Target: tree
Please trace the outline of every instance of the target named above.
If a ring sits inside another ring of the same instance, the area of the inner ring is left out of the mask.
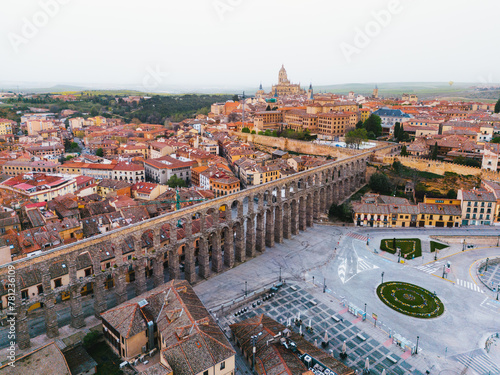
[[[358,121],[358,123],[356,125],[356,129],[362,129],[363,127],[363,123],[362,121]]]
[[[271,108],[269,104],[266,108],[266,111],[271,111]]]
[[[102,148],[98,148],[96,151],[96,156],[102,157],[104,156],[104,152]]]
[[[96,330],[92,330],[94,331],[91,331],[83,337],[83,345],[87,350],[98,343],[102,335],[102,333]]]
[[[438,154],[438,145],[436,141],[432,151],[431,158],[433,160],[437,160]]]
[[[455,199],[457,198],[457,194],[456,190],[452,189],[450,189],[447,193],[447,198],[451,199]]]
[[[252,129],[251,134],[256,134],[256,132],[257,131],[253,130]]]
[[[97,116],[99,113],[99,111],[97,107],[95,106],[94,106],[91,108],[90,115],[93,117]]]
[[[233,94],[232,100],[235,102],[239,101],[239,97],[236,93],[234,96]]]
[[[495,113],[500,113],[500,97],[495,105],[494,112]]]
[[[405,133],[404,129],[403,124],[401,124],[399,130],[398,134],[397,135],[397,141],[399,142],[403,141],[403,140],[405,137]]]
[[[250,129],[248,127],[244,127],[243,129],[242,127],[242,133],[250,133]]]
[[[368,139],[367,131],[364,129],[356,129],[350,131],[346,134],[345,139],[346,144],[350,146],[354,146],[354,148],[359,149],[359,147],[362,143]]]
[[[348,203],[344,203],[340,205],[338,205],[332,204],[329,210],[329,217],[332,218],[336,218],[342,221],[347,222],[352,222],[352,206]]]
[[[185,181],[174,174],[174,175],[170,176],[172,177],[167,181],[167,185],[172,188],[181,187],[185,187],[186,185]]]
[[[390,194],[392,191],[392,185],[388,178],[385,174],[376,172],[378,173],[376,173],[372,174],[369,181],[369,185],[372,190],[378,193],[385,194]]]
[[[374,133],[376,137],[382,135],[382,130],[381,119],[378,115],[372,114],[371,114],[368,119],[364,122],[364,128],[368,133],[372,132]]]
[[[400,155],[403,156],[408,156],[407,148],[406,145],[403,145],[401,149],[401,151]]]
[[[398,140],[399,137],[400,127],[401,124],[398,122],[396,122],[394,128],[393,138],[396,140]]]
[[[500,143],[500,136],[497,136],[493,138],[490,140],[490,143]]]

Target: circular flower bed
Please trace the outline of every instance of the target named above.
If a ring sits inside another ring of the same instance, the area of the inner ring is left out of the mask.
[[[394,282],[390,281],[379,285],[377,289],[377,295],[386,305],[396,311],[406,315],[418,318],[433,318],[441,315],[444,311],[444,306],[439,298],[427,290],[412,284],[401,282]]]

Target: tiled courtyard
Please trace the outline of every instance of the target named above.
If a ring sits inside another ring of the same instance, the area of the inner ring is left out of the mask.
[[[388,374],[423,374],[405,360],[410,356],[394,345],[387,335],[384,342],[375,339],[362,328],[370,323],[364,322],[347,312],[345,308],[337,302],[332,303],[338,306],[339,311],[335,311],[324,303],[319,301],[306,291],[294,285],[284,285],[274,297],[253,308],[251,303],[247,305],[248,311],[236,317],[233,312],[225,317],[220,318],[220,323],[224,327],[236,322],[261,314],[265,314],[285,325],[288,319],[291,321],[299,315],[303,323],[302,332],[310,342],[320,345],[327,331],[330,345],[326,349],[338,359],[344,341],[346,342],[348,358],[345,363],[349,366],[361,373],[365,366],[366,358],[369,358],[371,374],[381,374],[384,368]],[[313,333],[306,332],[305,327],[309,325],[309,319],[313,328]],[[292,323],[292,329],[298,332],[299,328]],[[337,317],[338,323],[332,316]]]

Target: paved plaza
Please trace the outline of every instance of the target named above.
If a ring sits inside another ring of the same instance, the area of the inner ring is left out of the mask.
[[[397,256],[376,250],[381,239],[394,235],[398,238],[419,238],[423,241],[429,241],[429,235],[468,235],[470,229],[377,229],[379,230],[316,225],[291,240],[287,240],[246,263],[197,285],[195,289],[204,303],[220,320],[222,327],[262,312],[283,323],[300,313],[305,326],[310,318],[315,333],[303,332],[309,340],[321,342],[327,330],[333,353],[337,358],[342,344],[346,339],[349,357],[346,364],[358,370],[363,370],[366,358],[370,359],[372,373],[378,374],[385,368],[388,374],[450,373],[459,374],[467,368],[469,374],[500,374],[497,359],[484,351],[485,342],[489,335],[500,330],[498,323],[500,305],[495,299],[496,294],[486,288],[474,277],[473,266],[478,259],[500,256],[500,248],[476,247],[463,252],[460,244],[440,251],[436,261],[433,253],[422,251],[424,256],[398,264]],[[438,318],[422,320],[402,315],[388,308],[376,297],[376,288],[381,281],[384,272],[383,281],[401,281],[413,283],[437,294],[445,306],[445,313]],[[250,303],[248,312],[235,318],[231,305],[243,300],[246,287],[250,298],[254,292],[278,282],[281,268],[281,277],[286,280],[286,285],[274,298],[253,309]],[[419,337],[418,354],[412,354],[391,342],[395,334],[414,347]],[[364,311],[366,303],[366,322],[347,312],[349,303]],[[452,271],[442,278],[443,268],[450,261]],[[492,228],[484,228],[481,234],[488,235],[498,232]],[[377,315],[377,328],[374,327],[373,313]],[[335,322],[332,315],[344,321]],[[359,339],[358,333],[367,340]]]

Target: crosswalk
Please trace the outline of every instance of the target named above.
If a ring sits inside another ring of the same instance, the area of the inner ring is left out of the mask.
[[[475,283],[464,280],[458,279],[456,281],[456,285],[467,288],[480,293],[484,293],[484,291],[478,286]]]
[[[370,263],[366,260],[362,258],[358,258],[357,263],[357,271],[358,273],[364,271],[379,268],[379,267]]]
[[[435,273],[437,270],[442,269],[444,262],[442,261],[437,261],[439,262],[429,263],[431,264],[422,265],[415,268],[426,273],[431,274]]]
[[[466,367],[471,369],[477,372],[478,374],[483,375],[489,374],[494,375],[500,375],[500,369],[491,359],[488,354],[481,349],[478,349],[473,351],[453,356],[454,359]]]
[[[368,237],[357,233],[350,232],[346,235],[348,236],[355,239],[366,242],[368,239]]]

